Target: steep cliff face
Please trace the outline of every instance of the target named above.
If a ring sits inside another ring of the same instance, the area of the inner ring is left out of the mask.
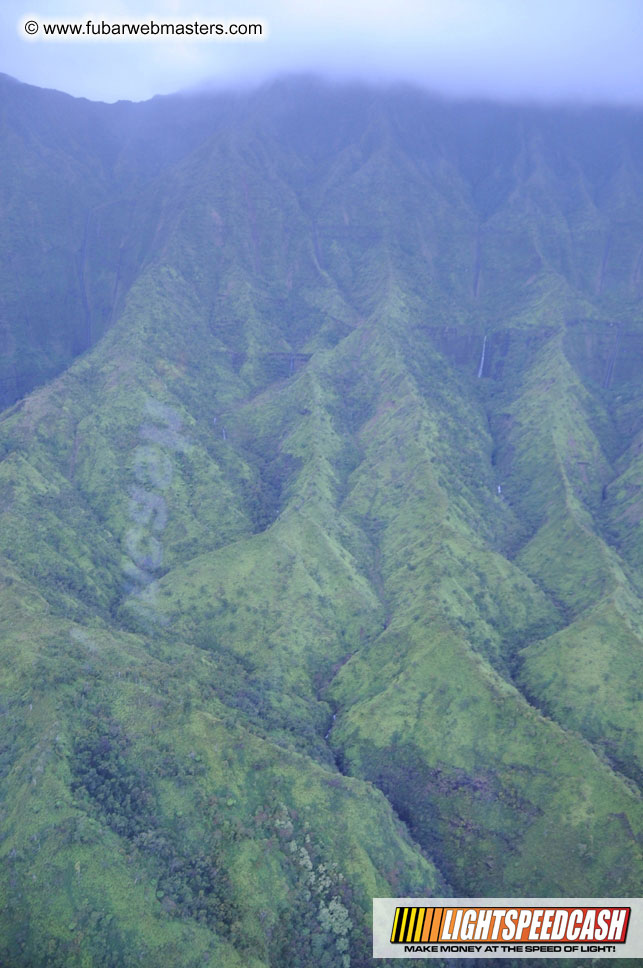
[[[17,262],[4,280],[6,408],[0,420],[0,472],[3,717],[0,959],[14,965],[133,965],[368,965],[370,898],[435,893],[595,896],[640,894],[643,758],[641,493],[643,312],[641,306],[642,118],[635,112],[545,110],[439,103],[415,92],[328,88],[301,79],[235,97],[158,99],[145,105],[93,105],[4,82],[5,138],[20,145],[4,197],[17,213],[30,197],[30,216],[12,236]],[[31,165],[42,194],[18,176]],[[70,215],[61,234],[53,197]],[[37,375],[28,370],[27,346],[39,361]],[[39,285],[26,284],[39,260]]]
[[[160,170],[176,162],[214,132],[225,116],[230,98],[211,99],[206,106],[202,100],[156,99],[141,106],[124,101],[111,106],[21,84],[0,74],[0,127],[3,149],[0,195],[3,212],[0,234],[1,267],[0,278],[0,402],[6,406],[63,369],[74,357],[92,347],[120,314],[123,295],[149,256],[149,226],[131,217],[142,187],[149,188]]]
[[[158,98],[146,103],[97,104],[33,88],[2,77],[0,84],[5,159],[0,184],[5,213],[0,241],[5,256],[0,283],[0,318],[4,327],[0,392],[6,405],[93,345],[122,312],[127,291],[146,265],[159,259],[179,223],[183,234],[214,249],[208,264],[220,270],[233,254],[242,269],[265,287],[265,311],[298,313],[291,299],[305,291],[335,289],[349,293],[357,311],[370,311],[388,271],[396,271],[414,310],[431,326],[464,327],[473,337],[512,326],[549,326],[587,318],[623,334],[621,362],[628,358],[627,341],[633,316],[638,322],[643,289],[642,120],[636,111],[539,109],[439,102],[411,91],[374,92],[358,88],[325,89],[311,81],[282,82],[253,94]],[[300,307],[311,328],[320,324],[307,304]]]

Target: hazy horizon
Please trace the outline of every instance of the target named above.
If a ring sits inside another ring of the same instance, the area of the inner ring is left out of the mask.
[[[2,70],[20,81],[97,101],[146,100],[153,96],[204,89],[256,86],[283,75],[310,74],[333,80],[385,84],[405,82],[445,97],[521,102],[643,105],[643,71],[640,64],[640,37],[643,30],[643,5],[634,0],[546,1],[538,4],[505,0],[435,0],[431,3],[403,0],[394,9],[383,3],[354,3],[347,9],[336,0],[308,4],[304,10],[289,0],[271,0],[259,9],[247,0],[214,10],[203,0],[188,5],[178,0],[161,0],[151,12],[141,0],[107,0],[99,11],[88,11],[73,0],[41,4],[36,11],[20,0],[9,0],[0,12],[5,45]],[[164,39],[85,38],[45,40],[42,27],[31,40],[24,32],[25,19],[60,23],[129,23],[153,20],[157,23],[263,23],[264,36],[262,40]]]

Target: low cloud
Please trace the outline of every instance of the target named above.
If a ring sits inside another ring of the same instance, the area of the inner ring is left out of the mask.
[[[141,99],[209,82],[219,84],[260,79],[277,73],[299,71],[379,81],[406,79],[445,93],[518,99],[573,100],[643,104],[640,38],[643,34],[643,3],[639,0],[400,0],[356,0],[310,0],[306,4],[289,0],[211,2],[207,0],[158,0],[151,11],[148,2],[109,0],[93,11],[73,0],[43,1],[39,10],[28,10],[20,0],[4,0],[0,20],[5,42],[4,70],[24,81],[98,99]],[[17,25],[27,16],[53,21],[107,21],[264,22],[269,34],[260,42],[210,40],[157,41],[150,38],[128,43],[85,39],[55,42],[25,39]]]

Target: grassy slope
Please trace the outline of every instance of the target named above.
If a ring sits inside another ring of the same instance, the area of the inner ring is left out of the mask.
[[[606,154],[588,122],[511,111],[418,104],[414,96],[310,91],[319,103],[315,132],[294,87],[257,94],[245,120],[206,141],[153,179],[131,206],[131,260],[140,259],[116,322],[92,352],[2,416],[0,475],[3,632],[3,859],[2,958],[15,965],[191,964],[369,964],[368,907],[375,894],[641,894],[640,716],[641,576],[636,544],[640,410],[628,369],[602,387],[611,352],[604,320],[640,333],[635,244],[640,175],[634,164],[637,124],[617,118],[613,152]],[[484,332],[490,335],[483,379],[476,380]],[[605,247],[605,233],[618,228],[617,259]],[[581,339],[564,322],[587,319]]]

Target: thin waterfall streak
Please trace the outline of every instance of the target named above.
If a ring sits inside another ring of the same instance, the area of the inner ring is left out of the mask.
[[[485,357],[487,336],[486,334],[484,335],[482,351],[477,376],[478,380],[482,377]]]

